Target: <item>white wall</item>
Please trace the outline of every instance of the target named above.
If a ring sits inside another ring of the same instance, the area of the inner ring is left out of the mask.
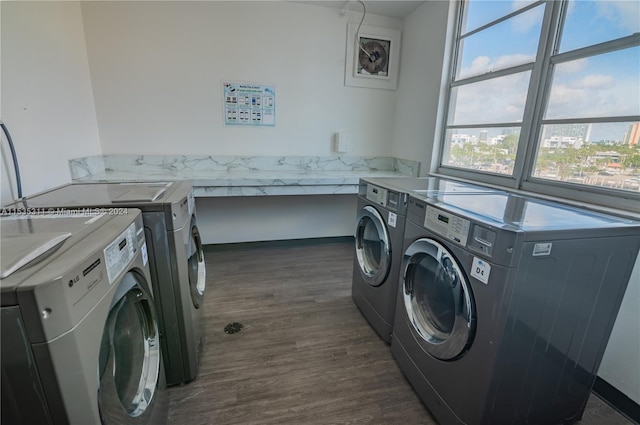
[[[6,205],[17,197],[14,180],[14,176],[10,150],[7,145],[4,134],[0,134],[0,206]],[[0,95],[2,92],[2,56],[0,53]],[[2,117],[2,102],[0,102],[0,117]],[[0,24],[2,20],[2,9],[0,6]]]
[[[103,154],[133,154],[146,153],[165,154],[260,155],[332,155],[332,134],[341,128],[350,132],[352,155],[390,155],[396,91],[344,86],[347,21],[358,22],[362,13],[354,11],[343,17],[338,9],[281,1],[243,1],[165,2],[150,1],[146,2],[85,2],[82,7]],[[247,128],[225,127],[223,122],[221,88],[223,80],[276,84],[276,128]],[[401,28],[403,21],[368,14],[364,24]]]
[[[208,244],[277,240],[342,236],[353,236],[357,209],[357,195],[317,195],[303,196],[198,198],[196,205],[198,217],[198,226],[201,230],[203,243]]]
[[[19,160],[24,196],[70,181],[68,158],[100,154],[100,149],[95,112],[79,2],[1,2],[1,25],[2,87],[1,104],[2,118],[11,134]],[[3,163],[11,164],[10,158],[4,158],[9,151],[3,147]],[[6,203],[6,188],[3,177],[2,202]],[[12,169],[3,169],[3,176],[14,173]]]
[[[422,162],[421,174],[425,176],[429,171],[436,134],[437,117],[445,50],[450,4],[444,1],[431,1],[422,5],[405,19],[404,26],[401,65],[392,149],[392,156],[415,159]]]
[[[357,7],[345,17],[336,9],[283,1],[235,2],[226,1],[184,2],[149,1],[145,2],[85,2],[82,9],[102,150],[106,154],[309,155],[333,155],[333,133],[345,129],[350,136],[350,155],[390,156],[397,91],[344,86],[347,22],[359,22],[362,14]],[[319,197],[272,197],[245,199],[199,200],[198,207],[203,237],[207,243],[351,235],[355,213],[355,200],[346,202],[344,197]],[[263,83],[276,85],[276,126],[272,128],[248,128],[226,127],[222,121],[222,80]],[[402,20],[368,14],[363,24],[402,29]]]
[[[598,374],[603,379],[640,405],[640,311],[638,307],[640,303],[640,257],[636,263],[608,344]]]

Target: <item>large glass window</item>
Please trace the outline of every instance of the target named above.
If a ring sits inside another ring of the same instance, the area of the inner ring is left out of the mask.
[[[640,200],[640,30],[640,2],[607,0],[509,1],[466,0],[461,2],[447,98],[448,106],[438,171],[444,174],[637,211]]]
[[[612,0],[586,1],[570,1],[566,8],[563,31],[559,51],[563,52],[600,43],[627,36],[631,34],[640,32],[640,2],[633,0],[624,0],[620,1]]]
[[[473,31],[461,38],[460,49],[460,63],[457,69],[457,79],[463,78],[509,68],[520,64],[532,63],[535,59],[542,22],[542,8],[538,7],[478,31]],[[499,37],[503,41],[500,43],[494,43]]]

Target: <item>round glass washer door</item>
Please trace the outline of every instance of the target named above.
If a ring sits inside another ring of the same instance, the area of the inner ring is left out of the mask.
[[[190,228],[190,234],[187,254],[188,256],[188,277],[192,302],[195,308],[199,308],[202,304],[206,287],[206,269],[202,243],[199,231],[196,222],[195,217],[192,217]]]
[[[437,359],[446,360],[453,360],[464,354],[472,342],[475,331],[475,306],[469,283],[453,255],[441,244],[431,239],[423,238],[415,241],[406,250],[403,257],[403,278],[402,285],[404,305],[414,335],[424,350]]]
[[[370,286],[380,286],[386,279],[389,273],[391,262],[391,248],[389,235],[383,218],[373,206],[364,206],[358,214],[355,235],[356,257],[362,277]]]
[[[98,374],[99,383],[98,394],[98,406],[103,424],[133,424],[146,423],[152,412],[161,371],[161,359],[158,328],[153,302],[146,290],[141,277],[134,272],[128,272],[119,283],[103,331],[99,355]]]

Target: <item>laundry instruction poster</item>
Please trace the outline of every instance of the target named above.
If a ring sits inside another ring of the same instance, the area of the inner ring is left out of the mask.
[[[275,127],[275,86],[262,84],[224,81],[223,86],[224,118],[225,125],[240,126],[252,126],[250,127],[262,126]]]

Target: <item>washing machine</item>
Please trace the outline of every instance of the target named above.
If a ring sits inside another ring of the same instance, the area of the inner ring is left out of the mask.
[[[45,209],[79,208],[116,214],[123,208],[137,208],[141,210],[149,253],[151,275],[158,313],[162,349],[164,356],[167,381],[168,385],[185,383],[197,378],[203,343],[203,302],[205,291],[206,270],[201,240],[197,224],[194,197],[191,183],[184,181],[171,182],[123,183],[94,183],[68,184],[21,200],[9,207]]]
[[[421,399],[441,425],[570,424],[581,418],[640,246],[640,223],[513,194],[494,193],[482,195],[445,194],[429,198],[409,197],[395,320],[391,348],[393,356]]]
[[[355,248],[352,285],[352,297],[356,305],[378,335],[386,342],[390,343],[396,304],[396,294],[401,260],[406,211],[410,192],[426,196],[433,196],[439,193],[493,193],[495,189],[434,177],[414,178],[393,177],[389,178],[360,178],[355,231]]]
[[[166,423],[168,407],[157,322],[140,210],[123,210],[119,215],[78,213],[70,215],[38,213],[0,216],[0,225],[2,257],[0,278],[1,296],[1,419],[3,424],[130,424],[134,425]]]

